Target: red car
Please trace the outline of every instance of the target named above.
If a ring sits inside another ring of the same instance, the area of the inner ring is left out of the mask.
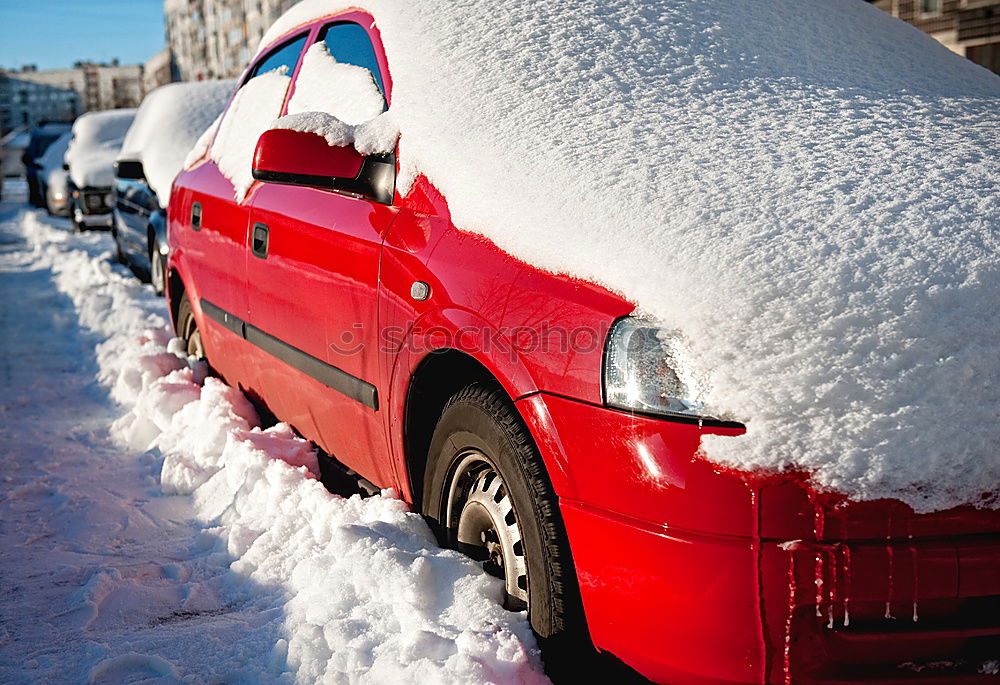
[[[532,267],[452,223],[447,199],[422,176],[402,196],[394,186],[400,151],[366,156],[314,133],[292,128],[269,130],[266,123],[287,112],[306,53],[320,42],[338,62],[366,68],[387,109],[392,101],[392,76],[373,17],[353,10],[298,26],[275,41],[250,65],[212,143],[174,182],[169,209],[169,300],[175,327],[193,355],[204,355],[218,373],[377,487],[394,488],[428,519],[443,542],[471,554],[505,582],[507,606],[526,610],[548,661],[567,656],[565,647],[585,638],[648,678],[668,683],[903,682],[977,682],[992,677],[979,666],[1000,651],[1000,513],[966,507],[919,515],[895,500],[852,503],[833,495],[818,495],[801,474],[757,475],[717,467],[698,455],[702,435],[742,435],[743,424],[698,415],[689,405],[661,402],[670,369],[648,369],[655,391],[646,399],[624,391],[635,371],[628,359],[656,340],[631,303],[599,286]],[[243,184],[223,174],[217,159],[253,153],[253,179]]]

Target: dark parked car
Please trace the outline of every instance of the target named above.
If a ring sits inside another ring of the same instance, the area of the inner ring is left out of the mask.
[[[157,294],[163,294],[163,275],[167,252],[165,210],[161,208],[156,194],[148,184],[141,161],[121,161],[115,163],[115,183],[113,197],[113,210],[114,222],[112,228],[116,259],[121,263],[129,265],[143,279],[152,283]]]
[[[40,159],[47,149],[64,134],[70,131],[72,124],[57,122],[42,122],[32,129],[28,146],[22,156],[29,190],[29,203],[42,209],[46,206],[44,189],[42,181],[42,167]]]
[[[236,81],[205,81],[201,82],[170,84],[155,90],[144,99],[126,136],[114,168],[115,175],[112,234],[118,260],[130,266],[141,279],[150,281],[159,295],[163,293],[167,249],[165,213],[173,180],[182,167],[188,152],[225,106]]]
[[[124,138],[135,116],[135,109],[90,112],[79,117],[73,126],[73,135],[65,158],[70,179],[69,188],[72,198],[72,220],[75,230],[87,228],[110,228],[112,224],[112,186],[114,182],[113,167]]]

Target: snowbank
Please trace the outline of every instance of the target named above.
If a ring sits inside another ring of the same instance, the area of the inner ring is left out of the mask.
[[[124,138],[136,114],[135,108],[84,113],[73,124],[73,136],[64,158],[70,167],[70,178],[77,187],[111,187],[114,183],[113,164],[116,159]]]
[[[155,90],[145,97],[125,138],[118,159],[142,161],[148,185],[157,193],[161,207],[167,207],[173,179],[182,168],[185,158],[200,137],[223,110],[236,84],[236,80],[225,80],[168,84]]]
[[[534,639],[524,614],[507,613],[499,604],[502,586],[465,556],[438,548],[426,524],[390,491],[367,499],[332,496],[315,478],[317,467],[315,450],[283,424],[261,430],[254,408],[240,392],[205,374],[205,365],[184,357],[179,340],[171,340],[161,300],[152,306],[149,291],[111,264],[107,252],[95,259],[73,245],[81,239],[36,220],[25,222],[24,235],[50,260],[59,289],[73,299],[81,324],[105,340],[96,348],[101,381],[127,410],[111,429],[119,441],[136,450],[157,450],[163,454],[162,487],[166,493],[191,494],[208,538],[219,540],[219,556],[231,565],[224,603],[259,609],[261,622],[280,621],[282,637],[273,643],[267,672],[255,672],[240,663],[239,679],[251,682],[469,682],[522,683],[544,682]],[[99,576],[83,592],[101,592]],[[113,658],[99,668],[118,668]]]
[[[961,504],[1000,505],[1000,443],[995,432],[1000,404],[1000,259],[1000,118],[1000,78],[951,53],[931,38],[860,0],[782,0],[734,3],[729,0],[510,1],[501,12],[488,3],[305,0],[291,8],[265,35],[262,46],[309,19],[350,7],[365,7],[376,19],[392,71],[391,113],[400,130],[401,192],[422,172],[444,193],[456,226],[488,236],[503,249],[539,267],[592,280],[620,293],[686,340],[697,375],[708,380],[704,399],[714,413],[748,422],[745,437],[706,439],[704,449],[715,462],[745,469],[797,467],[811,471],[817,485],[866,499],[896,496],[923,512]]]

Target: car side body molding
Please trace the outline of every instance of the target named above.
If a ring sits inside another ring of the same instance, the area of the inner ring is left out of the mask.
[[[209,318],[271,355],[325,385],[375,411],[379,408],[377,388],[372,384],[323,361],[250,324],[203,298],[200,301],[202,312]]]

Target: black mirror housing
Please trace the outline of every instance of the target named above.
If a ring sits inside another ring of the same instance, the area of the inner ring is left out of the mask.
[[[135,160],[119,160],[114,163],[114,171],[116,178],[130,180],[136,180],[145,181],[145,176],[142,162]]]

